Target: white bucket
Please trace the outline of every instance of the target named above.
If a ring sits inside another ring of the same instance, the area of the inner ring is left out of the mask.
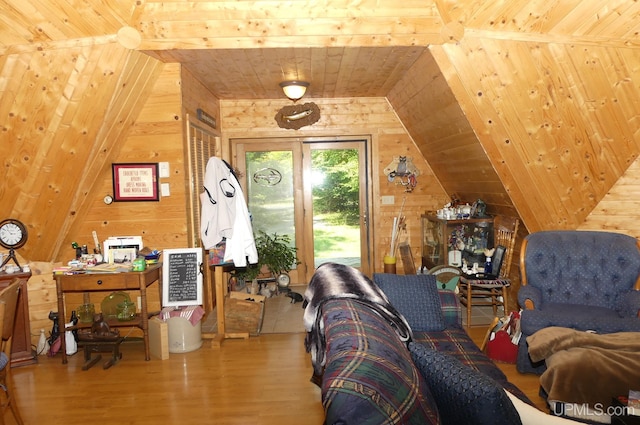
[[[201,321],[199,321],[194,325],[187,319],[183,317],[171,317],[167,320],[168,328],[169,353],[184,353],[194,351],[198,349],[202,346]]]

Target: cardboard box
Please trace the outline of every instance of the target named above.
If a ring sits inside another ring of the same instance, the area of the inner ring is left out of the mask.
[[[168,324],[160,319],[158,316],[153,316],[149,321],[149,343],[150,353],[152,357],[162,360],[165,360],[169,358],[169,347]]]
[[[235,333],[248,333],[252,336],[256,336],[260,334],[264,317],[265,297],[257,294],[250,294],[231,291],[229,296],[225,301],[225,328],[226,332]]]

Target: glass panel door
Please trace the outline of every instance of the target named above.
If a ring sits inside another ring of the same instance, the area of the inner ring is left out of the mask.
[[[285,139],[233,140],[235,167],[245,174],[247,202],[256,236],[261,230],[269,234],[287,235],[297,250],[297,256],[300,263],[289,273],[293,284],[308,283],[318,265],[330,261],[357,267],[366,274],[370,274],[370,236],[368,224],[368,182],[367,151],[368,141],[364,139],[340,141]]]
[[[238,152],[237,162],[239,170],[246,170],[246,182],[247,206],[252,218],[252,225],[256,238],[261,231],[270,235],[275,234],[289,238],[291,247],[300,247],[299,235],[296,214],[301,208],[301,199],[295,197],[296,187],[301,185],[300,173],[295,171],[295,163],[299,162],[300,150],[299,143],[284,143],[273,146],[274,150],[264,150],[266,143],[237,144]],[[298,272],[305,269],[299,265],[292,264],[292,269],[289,274],[293,283],[304,280],[304,272],[299,279]]]
[[[313,243],[313,263],[315,268],[326,262],[334,262],[368,270],[368,255],[362,255],[368,253],[367,238],[368,230],[366,201],[365,142],[349,142],[305,143],[305,158],[309,163],[305,168],[305,182],[309,182],[308,187],[311,194],[309,211],[312,211],[311,223]]]

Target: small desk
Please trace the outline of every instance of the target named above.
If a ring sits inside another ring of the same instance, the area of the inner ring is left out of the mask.
[[[160,300],[162,299],[162,289],[161,280],[162,262],[149,266],[144,272],[100,273],[90,273],[70,275],[55,275],[59,317],[61,330],[60,334],[61,342],[62,363],[67,364],[64,324],[68,322],[65,312],[64,293],[71,292],[84,292],[88,302],[88,292],[96,292],[130,290],[139,290],[141,299],[141,311],[134,320],[123,322],[115,320],[108,320],[109,327],[125,327],[136,326],[142,329],[144,335],[145,359],[150,361],[148,316],[146,288],[154,282],[158,281]],[[90,327],[90,324],[79,324],[80,327]]]

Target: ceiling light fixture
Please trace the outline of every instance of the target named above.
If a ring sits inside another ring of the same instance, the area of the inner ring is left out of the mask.
[[[280,87],[282,88],[285,95],[291,100],[296,101],[303,97],[306,92],[307,88],[309,87],[310,83],[303,81],[299,81],[293,80],[291,81],[284,81],[280,83]]]

